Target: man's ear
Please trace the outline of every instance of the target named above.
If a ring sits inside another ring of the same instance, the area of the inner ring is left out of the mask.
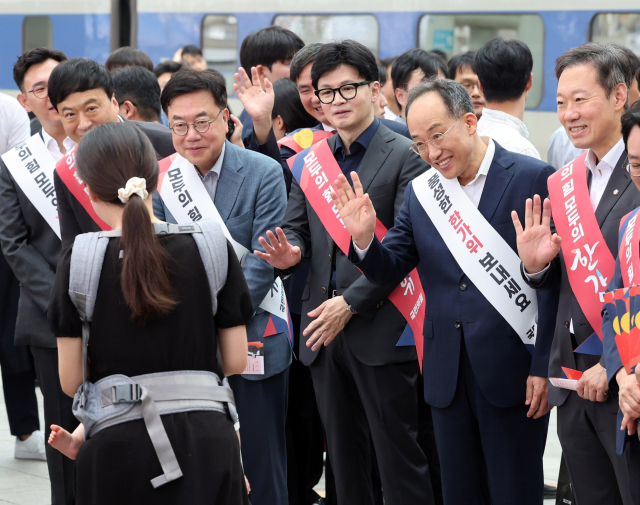
[[[116,111],[116,113],[119,113],[119,105],[117,100],[115,96],[115,94],[113,94],[111,98],[111,102],[114,107]]]
[[[460,119],[465,123],[465,124],[468,130],[470,136],[475,134],[477,130],[477,126],[478,120],[474,113],[468,113]]]
[[[30,107],[27,102],[26,97],[24,93],[20,93],[17,95],[17,99],[21,106],[28,112],[32,112]]]
[[[614,88],[613,92],[615,99],[615,110],[623,110],[626,105],[628,101],[628,88],[624,83],[620,83]]]
[[[261,64],[255,66],[258,73],[260,80],[262,80],[267,77],[266,72],[267,69]]]
[[[533,73],[530,73],[530,75],[528,81],[526,85],[525,91],[528,92],[531,88],[533,84]]]
[[[396,99],[402,109],[403,105],[405,95],[405,91],[401,88],[396,88],[394,91]]]
[[[128,99],[119,107],[119,112],[124,118],[129,120],[137,117],[137,110],[136,106],[131,103]]]
[[[374,103],[377,101],[380,94],[381,88],[380,84],[378,81],[374,81],[371,85],[372,97],[372,103]]]

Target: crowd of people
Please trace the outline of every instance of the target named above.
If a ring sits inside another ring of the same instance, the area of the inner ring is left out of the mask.
[[[616,44],[588,43],[565,52],[556,61],[558,128],[551,138],[545,163],[531,141],[523,118],[532,81],[533,56],[525,43],[500,37],[451,59],[417,48],[381,61],[356,40],[307,44],[290,30],[272,26],[252,33],[243,41],[233,91],[244,107],[237,117],[231,113],[224,75],[208,67],[199,47],[187,46],[156,66],[143,51],[127,47],[114,51],[104,64],[43,47],[24,52],[13,65],[18,101],[0,94],[0,279],[0,353],[5,401],[17,458],[47,459],[53,504],[196,503],[272,505],[543,504],[543,460],[550,410],[557,406],[558,434],[577,505],[640,505],[640,381],[620,347],[621,322],[604,301],[606,292],[640,285],[639,237],[633,235],[640,198],[640,58]],[[35,378],[44,398],[45,427],[40,432]],[[313,491],[324,472],[326,496]]]

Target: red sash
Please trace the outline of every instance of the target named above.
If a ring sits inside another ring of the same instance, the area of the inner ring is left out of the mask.
[[[605,242],[595,216],[590,200],[587,182],[587,168],[585,162],[587,151],[548,178],[549,195],[552,205],[552,214],[558,235],[563,239],[561,244],[569,282],[580,306],[595,332],[602,342],[602,319],[601,312],[604,300],[604,292],[615,271],[615,260]]]
[[[88,195],[85,189],[84,183],[76,173],[75,154],[77,145],[56,163],[56,170],[62,181],[69,190],[87,212],[92,219],[101,229],[106,231],[111,230],[111,227],[98,217],[94,210]]]
[[[640,208],[639,207],[622,218],[620,226],[619,247],[619,253],[621,273],[625,287],[628,287],[640,285],[640,257],[639,253],[640,239],[640,221],[639,214]]]
[[[288,164],[306,197],[332,239],[345,255],[348,255],[351,237],[340,218],[339,211],[333,203],[331,196],[332,184],[328,181],[335,181],[342,172],[333,155],[326,138],[288,160]],[[413,334],[421,371],[422,369],[423,343],[423,330],[425,311],[425,296],[417,270],[415,268],[388,297],[406,319]],[[388,230],[378,219],[375,230],[376,235],[381,242]]]
[[[316,131],[309,129],[301,129],[293,134],[284,137],[277,142],[280,148],[283,146],[287,147],[298,153],[305,149],[306,149],[326,138],[330,137],[335,133],[323,130]]]

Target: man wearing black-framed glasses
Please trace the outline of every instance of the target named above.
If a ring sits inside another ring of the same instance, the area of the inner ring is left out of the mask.
[[[271,233],[260,240],[267,254],[255,252],[286,276],[298,267],[301,257],[310,255],[311,268],[302,298],[302,336],[299,359],[310,369],[320,413],[326,432],[328,450],[335,478],[338,503],[373,505],[370,437],[374,445],[386,505],[413,503],[434,504],[426,457],[417,441],[419,401],[417,390],[419,369],[414,346],[396,346],[408,323],[387,297],[397,285],[376,287],[367,281],[336,245],[298,182],[294,179],[285,217],[277,238]],[[410,180],[427,170],[428,165],[410,150],[411,141],[387,128],[374,115],[374,103],[380,95],[377,64],[371,51],[359,43],[348,41],[326,44],[317,53],[311,69],[311,81],[327,121],[337,130],[337,134],[327,139],[330,155],[343,173],[359,172],[379,210],[378,217],[385,226],[390,227],[404,199],[404,191]]]

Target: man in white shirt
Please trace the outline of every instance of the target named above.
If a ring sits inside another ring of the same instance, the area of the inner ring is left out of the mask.
[[[38,208],[40,193],[31,193],[20,177],[27,167],[19,163],[13,164],[4,160],[0,163],[0,204],[3,214],[0,224],[0,244],[7,261],[20,283],[20,301],[15,339],[17,344],[28,345],[32,354],[38,380],[44,399],[45,439],[48,438],[51,424],[57,424],[72,431],[79,424],[72,413],[72,399],[62,392],[58,374],[58,357],[56,339],[48,325],[46,314],[61,246],[60,238]],[[26,118],[26,111],[34,113],[42,125],[41,131],[28,140],[31,149],[27,159],[32,160],[29,170],[33,169],[41,190],[49,195],[46,199],[53,204],[55,200],[52,172],[57,161],[76,145],[65,133],[57,110],[53,108],[48,95],[49,76],[55,67],[67,58],[61,51],[38,48],[21,55],[14,66],[14,79],[21,92],[18,98]],[[73,504],[75,492],[75,470],[74,463],[47,444],[45,448],[51,486],[52,504]],[[47,152],[37,154],[36,148],[44,143]],[[36,437],[31,436],[25,443]]]
[[[523,121],[526,100],[532,84],[532,74],[533,60],[531,52],[525,43],[517,40],[501,38],[497,38],[488,42],[477,52],[474,64],[486,102],[482,115],[478,123],[478,135],[491,137],[504,148],[510,151],[540,159],[539,153],[528,139],[529,133]]]
[[[0,155],[11,149],[30,137],[30,124],[28,115],[20,105],[16,99],[0,92]]]
[[[575,147],[568,136],[564,126],[560,126],[557,130],[554,131],[550,138],[547,151],[547,162],[558,170],[563,167],[583,152],[585,151]]]
[[[589,288],[580,286],[576,292],[570,282],[578,266],[580,249],[571,249],[570,257],[560,250],[561,240],[552,232],[550,222],[550,202],[544,201],[544,219],[540,220],[541,201],[536,196],[533,207],[533,218],[518,234],[518,249],[523,265],[527,284],[539,290],[560,288],[560,299],[549,366],[549,377],[563,378],[563,368],[583,372],[575,391],[549,386],[549,404],[558,406],[558,432],[577,502],[583,505],[610,503],[627,505],[637,503],[640,498],[632,496],[631,483],[638,480],[638,439],[633,436],[622,457],[616,455],[616,435],[621,425],[616,419],[618,408],[618,385],[615,378],[607,378],[607,364],[602,354],[585,353],[577,349],[595,334],[590,321],[601,321],[600,303],[584,304],[584,293],[594,294]],[[575,148],[588,151],[585,161],[586,171],[575,162],[572,171],[584,170],[589,190],[590,205],[583,207],[580,214],[586,233],[593,237],[594,243],[590,253],[597,264],[596,254],[618,256],[618,233],[621,218],[640,205],[640,195],[625,168],[628,163],[621,132],[621,117],[628,105],[628,95],[632,74],[627,55],[614,44],[589,43],[568,51],[558,58],[556,65],[558,117]],[[613,273],[605,271],[606,265],[600,262],[604,285],[613,278]],[[587,211],[594,211],[589,218],[600,229],[588,228]],[[562,239],[572,246],[572,238],[565,233]],[[597,244],[608,249],[595,251]],[[533,206],[528,202],[529,212]]]

